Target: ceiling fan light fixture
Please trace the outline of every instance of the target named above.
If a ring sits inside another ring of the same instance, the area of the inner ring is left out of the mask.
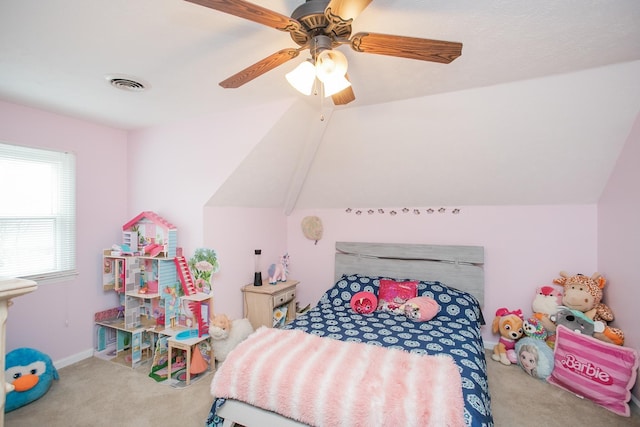
[[[303,62],[285,76],[290,85],[305,95],[310,95],[313,88],[316,76],[316,70],[311,60],[309,59]]]
[[[325,97],[328,97],[334,95],[351,86],[351,84],[344,75],[340,76],[335,76],[323,82],[324,92]]]
[[[338,51],[334,50],[324,50],[316,57],[316,72],[319,79],[324,83],[329,80],[341,77],[343,78],[347,71],[348,63],[345,55]]]

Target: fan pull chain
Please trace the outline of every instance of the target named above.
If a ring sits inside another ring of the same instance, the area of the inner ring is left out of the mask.
[[[325,118],[323,113],[324,95],[324,86],[321,82],[320,87],[321,87],[320,106],[320,121],[324,121]]]

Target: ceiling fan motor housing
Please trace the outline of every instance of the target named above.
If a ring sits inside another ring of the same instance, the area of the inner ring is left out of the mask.
[[[329,0],[308,0],[293,11],[291,18],[299,22],[305,31],[301,32],[294,31],[290,33],[292,40],[300,46],[311,44],[311,48],[315,45],[319,46],[320,50],[316,52],[311,52],[314,59],[322,50],[331,49],[340,45],[337,39],[348,39],[352,33],[351,24],[351,20],[346,22],[337,17],[330,21],[325,14],[325,10],[329,4]],[[317,36],[324,36],[328,39],[318,40]],[[329,41],[329,45],[327,47],[327,41]]]

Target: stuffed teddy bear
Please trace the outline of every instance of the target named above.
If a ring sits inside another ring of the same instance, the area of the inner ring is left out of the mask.
[[[400,306],[400,311],[404,312],[405,316],[410,319],[416,321],[427,321],[436,316],[440,308],[439,304],[432,298],[424,296],[416,297],[410,299]]]
[[[499,308],[496,312],[492,325],[492,330],[494,334],[499,332],[500,336],[499,343],[495,345],[493,349],[492,359],[505,365],[509,365],[513,363],[517,363],[517,356],[515,352],[515,344],[518,339],[522,337],[524,333],[523,326],[523,316],[520,309],[511,311],[506,308]]]
[[[231,351],[241,342],[254,332],[253,327],[247,318],[240,319],[236,319],[232,321],[224,314],[214,315],[210,322],[209,329],[209,334],[211,338],[211,343],[215,360],[219,362],[223,362]]]
[[[607,326],[607,322],[613,321],[614,317],[612,310],[608,306],[601,302],[603,295],[603,289],[606,283],[606,279],[597,272],[590,277],[580,274],[570,275],[562,270],[559,278],[554,279],[554,283],[558,284],[563,286],[563,292],[562,305],[570,309],[579,311],[583,313],[590,319],[594,321],[601,321],[604,325],[604,331],[600,332],[596,332],[592,335],[598,339],[618,345],[624,345],[624,334],[622,330]]]

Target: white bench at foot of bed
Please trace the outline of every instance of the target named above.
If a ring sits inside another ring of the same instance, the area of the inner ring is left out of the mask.
[[[234,427],[236,423],[248,427],[262,427],[266,426],[275,427],[302,427],[306,425],[292,419],[286,418],[278,414],[232,399],[228,399],[217,412],[216,414],[225,419],[223,427]]]

